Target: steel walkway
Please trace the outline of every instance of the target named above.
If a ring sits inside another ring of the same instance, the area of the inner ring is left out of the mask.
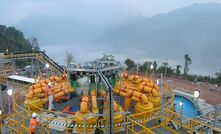
[[[23,59],[33,59],[33,58],[37,60],[43,64],[43,65],[48,64],[49,64],[52,70],[59,74],[63,74],[64,73],[64,69],[48,56],[43,52],[39,51],[35,52],[37,51],[33,52],[26,52],[18,53],[8,54],[0,55],[0,59],[12,59],[16,60]]]

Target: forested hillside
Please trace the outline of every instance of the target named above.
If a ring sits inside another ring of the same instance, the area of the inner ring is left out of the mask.
[[[5,52],[8,50],[8,53],[15,52],[23,52],[30,51],[32,50],[32,46],[30,42],[26,39],[24,37],[22,32],[13,27],[8,27],[4,25],[0,25],[0,53]]]

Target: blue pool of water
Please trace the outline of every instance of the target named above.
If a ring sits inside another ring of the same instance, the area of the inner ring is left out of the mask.
[[[185,98],[186,97],[176,95],[174,101],[175,106],[175,110],[177,113],[181,113],[182,110],[182,115],[183,115],[190,118],[195,118],[193,117],[197,116],[201,114],[198,112],[196,112],[196,108],[192,102]],[[181,106],[179,104],[182,100],[183,104],[182,109]]]

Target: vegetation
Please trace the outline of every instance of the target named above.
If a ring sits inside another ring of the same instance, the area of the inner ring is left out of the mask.
[[[153,63],[151,62],[144,62],[143,64],[139,66],[139,71],[144,72],[148,71],[149,73],[150,71],[150,65]]]
[[[22,32],[18,30],[13,27],[8,27],[4,25],[0,25],[0,53],[5,53],[7,54],[19,52],[25,52],[38,51],[40,50],[37,39],[34,37],[28,38],[30,39],[25,39]],[[20,68],[24,68],[26,66],[31,64],[31,60],[30,59],[28,60],[16,60],[16,67]]]
[[[221,70],[215,74],[217,78],[215,80],[217,81],[215,82],[219,84],[220,87],[221,85]]]
[[[185,60],[184,67],[184,77],[187,77],[189,70],[189,66],[192,62],[192,61],[188,54],[185,54],[184,56]]]
[[[31,45],[33,50],[36,51],[40,51],[40,47],[39,46],[38,41],[35,37],[32,37],[28,38],[28,40],[30,44]]]
[[[181,65],[177,65],[176,68],[176,74],[177,76],[181,75],[181,73],[180,69],[182,66]]]
[[[67,66],[72,62],[74,61],[74,59],[72,53],[69,53],[67,50],[66,52],[66,57],[65,61]]]
[[[30,51],[32,50],[32,46],[30,42],[24,38],[23,33],[13,27],[8,27],[4,25],[0,25],[0,53],[4,52],[7,53],[21,52]],[[36,40],[37,42],[37,39]]]
[[[199,75],[194,74],[190,74],[188,73],[190,69],[189,70],[189,66],[192,62],[192,61],[188,54],[185,54],[184,56],[185,60],[184,67],[184,74],[183,72],[182,74],[180,69],[183,67],[181,65],[177,65],[176,68],[173,69],[169,64],[167,61],[162,63],[162,65],[158,67],[157,66],[157,61],[152,62],[148,61],[144,62],[143,64],[139,65],[139,72],[141,72],[146,73],[144,72],[152,73],[152,71],[150,68],[151,64],[153,64],[153,68],[155,73],[158,74],[173,75],[180,76],[180,77],[191,81],[195,81],[196,80],[200,82],[207,82],[213,84],[219,84],[217,85],[221,86],[221,70],[215,74],[215,77]],[[131,71],[135,71],[138,64],[133,61],[133,60],[128,58],[128,59],[125,60],[125,63],[127,67],[126,70]]]
[[[207,82],[211,84],[216,84],[220,86],[221,86],[221,77],[217,76],[217,75],[214,77],[209,76],[205,76],[193,74],[189,75],[187,77],[188,80],[193,81],[197,80],[199,82]],[[216,74],[221,74],[221,72],[217,72]]]
[[[127,71],[132,70],[134,71],[136,69],[136,65],[134,61],[129,58],[128,57],[125,61],[125,63],[127,66],[126,70],[129,70]]]
[[[170,72],[167,72],[167,69],[170,69],[168,67],[169,65],[167,61],[167,58],[165,62],[163,62],[163,67],[164,65],[163,69],[164,67],[164,74],[167,75],[167,73],[170,74]],[[162,71],[161,73],[163,73]],[[174,71],[170,70],[173,71],[171,73]]]
[[[155,61],[154,60],[153,65],[154,72],[157,72],[157,62]]]
[[[166,72],[166,75],[173,75],[174,74],[174,69],[172,69],[172,67],[169,66],[165,66],[165,64],[164,64],[157,69],[157,73],[161,74],[162,73],[162,74],[165,74],[165,72]],[[165,71],[166,70],[166,71]]]

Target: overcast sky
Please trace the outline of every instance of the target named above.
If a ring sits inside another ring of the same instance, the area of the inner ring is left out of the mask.
[[[7,25],[14,25],[18,23],[27,17],[39,15],[65,17],[84,22],[96,24],[111,23],[117,22],[131,15],[138,15],[151,16],[162,13],[166,13],[175,9],[178,8],[190,5],[194,3],[198,3],[217,2],[221,3],[221,0],[0,0],[0,23]]]
[[[55,17],[71,19],[90,24],[95,24],[97,25],[111,23],[117,23],[132,15],[141,15],[149,17],[156,15],[156,14],[167,13],[173,10],[190,5],[196,3],[205,3],[214,2],[221,3],[221,0],[0,0],[0,23],[9,26],[14,26],[18,24],[22,21],[28,18],[35,16],[55,16]],[[92,52],[90,45],[85,45],[83,49],[82,46],[70,46],[67,47],[70,51],[70,47],[74,56],[76,60],[89,59],[89,60],[97,58],[105,51],[103,49],[98,52],[98,50],[96,47],[96,51]],[[63,45],[54,47],[54,44],[48,45],[43,44],[39,41],[41,49],[47,49],[47,53],[57,62],[63,63],[65,55],[65,50]],[[205,68],[201,70],[195,67],[194,73],[198,71],[198,73],[211,74],[219,70],[217,65],[215,69],[207,71]],[[130,55],[133,59],[137,59],[137,61],[145,61],[135,55]],[[120,53],[114,53],[115,57],[128,57]],[[161,56],[162,57],[155,57],[155,60],[162,61],[166,58]],[[169,59],[170,64],[176,65],[178,62]],[[114,50],[107,51],[113,53]],[[89,56],[88,51],[91,51]],[[151,58],[147,60],[152,60]]]

